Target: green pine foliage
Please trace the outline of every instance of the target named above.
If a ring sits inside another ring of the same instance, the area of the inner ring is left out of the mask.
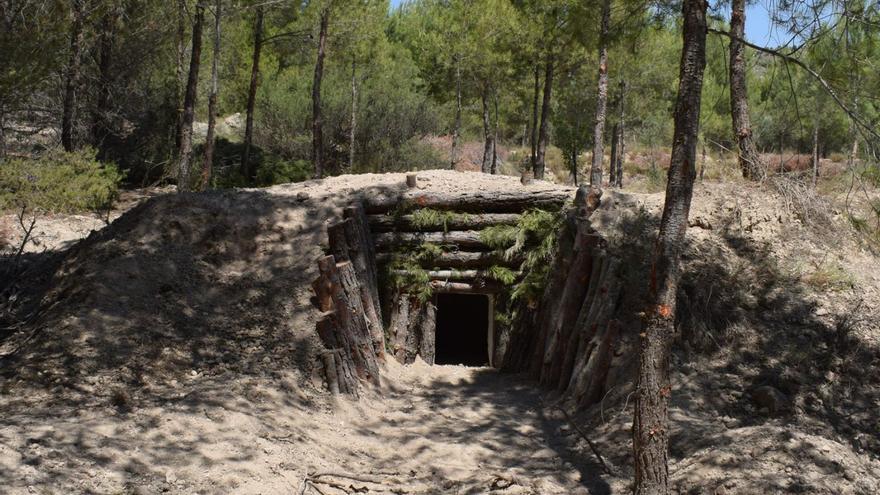
[[[113,163],[100,163],[95,158],[95,150],[85,149],[75,152],[50,151],[33,158],[15,158],[6,160],[0,168],[0,211],[10,209],[59,213],[70,213],[88,211],[105,211],[111,207],[118,194],[118,188],[123,176]]]

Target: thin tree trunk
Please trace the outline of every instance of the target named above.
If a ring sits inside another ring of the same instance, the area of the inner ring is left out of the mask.
[[[356,74],[356,61],[353,56],[352,61],[351,84],[351,109],[349,135],[349,154],[348,161],[349,171],[353,170],[355,157],[357,114],[357,104],[358,92]]]
[[[745,47],[740,40],[744,38],[745,14],[745,8],[746,0],[732,0],[731,8],[730,39],[730,50],[729,73],[732,123],[734,134],[738,144],[738,158],[743,177],[753,180],[760,180],[764,178],[764,169],[758,152],[753,139],[748,108],[748,96],[746,82],[746,72]]]
[[[315,178],[322,178],[324,173],[324,163],[322,125],[321,94],[321,86],[323,74],[323,66],[325,54],[327,33],[330,13],[329,8],[324,8],[321,13],[318,45],[312,90],[312,108],[313,112],[312,121],[312,159],[314,167]]]
[[[639,367],[633,429],[633,439],[635,470],[635,495],[668,494],[668,401],[671,390],[669,379],[669,357],[674,331],[676,297],[680,273],[681,254],[683,250],[695,175],[696,148],[698,139],[702,82],[706,59],[706,16],[707,2],[703,0],[683,0],[683,40],[679,88],[674,115],[674,132],[665,203],[658,236],[655,246],[649,289],[649,300],[639,344]]]
[[[186,29],[185,20],[187,17],[187,12],[185,0],[178,0],[177,23],[177,55],[176,78],[176,100],[177,110],[175,134],[175,148],[179,150],[181,145],[181,132],[183,124],[184,104],[186,85],[186,75],[185,71],[186,53]]]
[[[113,46],[115,39],[115,26],[118,15],[117,9],[112,9],[104,14],[101,23],[101,31],[99,35],[98,92],[96,105],[92,118],[92,125],[91,134],[93,147],[99,151],[99,156],[104,156],[103,148],[106,139],[109,135],[109,120],[111,93],[110,88],[112,77],[111,70]]]
[[[222,0],[216,0],[214,13],[215,21],[212,62],[211,81],[211,86],[208,104],[208,125],[205,146],[200,189],[205,191],[209,186],[213,168],[213,158],[215,146],[215,134],[218,91],[219,91],[218,68],[220,52],[221,36]]]
[[[451,169],[455,169],[459,159],[458,155],[459,151],[458,149],[459,145],[462,108],[462,86],[459,56],[454,56],[455,72],[456,96],[456,109],[453,127],[451,149]]]
[[[620,125],[619,122],[614,124],[612,130],[609,175],[609,184],[611,187],[615,187],[617,182],[617,170],[616,166],[619,152],[619,129]]]
[[[490,171],[493,175],[497,173],[497,168],[498,152],[497,154],[498,138],[499,121],[498,112],[498,98],[497,91],[493,90],[494,117],[493,130],[493,138],[492,159]]]
[[[819,175],[819,131],[818,118],[814,125],[812,136],[812,181],[814,188],[817,184]]]
[[[191,163],[194,113],[197,100],[197,91],[201,54],[204,17],[204,5],[200,2],[195,5],[195,14],[192,31],[192,44],[189,71],[184,99],[183,112],[179,138],[178,160],[178,192],[189,192],[191,185]]]
[[[70,50],[65,80],[65,87],[63,101],[63,107],[61,137],[62,146],[67,151],[73,151],[76,147],[74,132],[74,128],[76,117],[77,97],[81,68],[81,61],[83,38],[83,23],[84,17],[83,0],[71,0],[70,7],[71,24],[70,41]]]
[[[541,112],[541,121],[539,131],[537,146],[537,152],[534,170],[534,178],[540,180],[544,178],[545,168],[545,157],[549,139],[549,123],[551,108],[552,86],[554,66],[554,59],[552,51],[548,50],[545,71],[545,79]]]
[[[626,153],[625,135],[626,123],[626,117],[625,106],[627,90],[627,84],[625,80],[620,80],[620,91],[619,110],[617,135],[618,145],[618,151],[616,160],[610,165],[616,169],[615,180],[614,187],[623,188],[623,169]]]
[[[598,59],[599,63],[595,126],[593,138],[593,153],[590,174],[590,185],[596,187],[602,187],[602,178],[604,154],[604,131],[607,111],[608,73],[607,67],[608,51],[608,33],[609,29],[611,0],[604,0],[602,12]]]
[[[536,170],[537,166],[537,149],[538,117],[539,101],[541,89],[540,86],[540,64],[536,62],[534,70],[534,90],[532,110],[531,128],[530,133],[530,146],[531,150],[530,159],[530,166],[532,170]]]
[[[254,42],[252,58],[252,68],[248,96],[246,114],[246,125],[244,141],[244,150],[242,155],[241,170],[241,174],[249,181],[253,181],[255,177],[255,171],[250,162],[250,158],[253,136],[253,128],[257,89],[259,85],[260,75],[259,67],[261,54],[263,31],[263,20],[264,14],[263,5],[256,6],[254,30]]]
[[[489,90],[488,85],[484,84],[481,92],[482,112],[482,116],[484,136],[484,151],[481,166],[481,173],[491,173],[491,168],[492,156],[494,145],[494,136],[492,132],[490,119],[489,96],[488,94]]]

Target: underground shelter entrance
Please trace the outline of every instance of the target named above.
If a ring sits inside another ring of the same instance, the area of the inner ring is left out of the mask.
[[[492,335],[490,322],[491,296],[483,295],[439,293],[436,297],[436,351],[435,364],[460,364],[468,366],[489,366]]]

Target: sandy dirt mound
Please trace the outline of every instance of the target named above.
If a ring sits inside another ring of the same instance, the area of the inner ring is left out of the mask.
[[[310,288],[326,236],[325,222],[338,218],[342,208],[363,195],[394,195],[404,189],[403,174],[345,176],[265,189],[160,197],[145,202],[68,251],[43,298],[40,317],[3,343],[0,388],[0,485],[9,493],[298,493],[309,476],[324,493],[342,493],[321,480],[342,483],[349,492],[394,493],[627,493],[632,479],[630,464],[632,399],[626,366],[617,367],[618,381],[602,403],[576,418],[617,471],[615,476],[603,474],[583,439],[553,406],[554,398],[523,377],[458,366],[388,365],[383,394],[367,393],[361,402],[334,401],[322,390],[313,351],[317,348]],[[765,189],[707,183],[696,188],[683,285],[682,332],[689,332],[674,356],[670,467],[675,487],[683,493],[879,493],[880,477],[877,412],[880,405],[877,259],[845,234],[826,240]],[[608,192],[594,222],[636,252],[649,252],[663,195],[637,195]],[[463,192],[522,187],[517,178],[433,171],[419,173],[419,188]],[[774,412],[754,400],[755,389],[770,385],[784,397],[785,406]],[[317,475],[330,472],[360,479]]]

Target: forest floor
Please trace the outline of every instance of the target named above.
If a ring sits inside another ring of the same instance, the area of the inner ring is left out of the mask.
[[[573,418],[615,470],[606,475],[579,432],[554,405],[555,397],[524,377],[481,368],[388,364],[382,392],[366,392],[360,401],[332,398],[322,389],[313,354],[315,311],[309,302],[315,261],[327,236],[323,227],[357,193],[389,194],[404,187],[402,174],[346,176],[266,189],[154,198],[67,251],[72,241],[104,226],[99,216],[77,231],[73,220],[59,216],[42,223],[43,245],[33,253],[36,267],[45,248],[52,258],[29,297],[39,299],[41,312],[0,343],[0,484],[6,493],[299,493],[312,479],[315,493],[493,493],[627,493],[632,480],[629,431],[633,404],[627,366],[617,368],[618,381],[600,405]],[[877,255],[847,231],[841,212],[829,205],[830,225],[801,221],[780,196],[766,187],[708,182],[695,188],[680,309],[689,329],[673,356],[670,468],[675,488],[683,493],[773,493],[874,494],[880,492],[880,280]],[[594,219],[600,230],[648,253],[663,195],[608,192]],[[461,192],[521,187],[518,178],[440,171],[420,172],[419,187]],[[782,395],[758,396],[761,386],[771,386]],[[132,205],[155,192],[132,195]],[[560,187],[538,182],[533,188]]]

